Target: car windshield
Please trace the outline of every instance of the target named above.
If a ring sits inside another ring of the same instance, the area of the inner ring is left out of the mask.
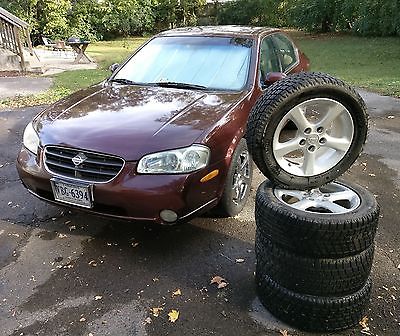
[[[220,90],[232,90],[237,91],[243,89],[247,82],[251,54],[252,40],[247,38],[221,37],[158,37],[148,43],[125,64],[112,80],[121,81],[127,80],[132,83],[164,86],[174,86],[179,88],[179,84],[183,84],[182,88],[198,88]]]

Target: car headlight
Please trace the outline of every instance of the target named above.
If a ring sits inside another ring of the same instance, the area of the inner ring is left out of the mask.
[[[189,173],[203,168],[208,164],[210,153],[209,148],[201,145],[192,145],[192,146],[185,148],[167,151],[146,155],[139,161],[137,169],[138,173],[159,174]]]
[[[38,149],[39,143],[39,138],[37,133],[34,129],[31,121],[26,127],[23,136],[23,145],[30,151],[35,154],[36,154]]]

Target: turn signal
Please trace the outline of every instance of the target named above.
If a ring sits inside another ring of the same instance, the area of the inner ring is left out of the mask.
[[[208,174],[203,177],[200,181],[202,183],[206,182],[212,179],[218,175],[219,174],[219,170],[217,169],[218,170],[214,170]]]

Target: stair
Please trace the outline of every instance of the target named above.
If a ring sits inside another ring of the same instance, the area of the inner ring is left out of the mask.
[[[8,50],[0,48],[0,71],[22,71],[20,61],[20,57],[14,53]],[[26,67],[26,71],[28,72],[41,74],[44,72],[42,66],[40,62],[35,55],[31,56],[28,50],[24,50],[24,55]]]

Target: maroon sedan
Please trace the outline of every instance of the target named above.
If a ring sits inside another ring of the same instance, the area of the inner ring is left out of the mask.
[[[231,217],[241,211],[249,194],[252,175],[252,163],[243,137],[249,112],[254,103],[269,84],[289,73],[308,70],[308,60],[284,33],[276,29],[227,26],[217,27],[196,27],[171,30],[157,35],[148,41],[121,65],[112,65],[112,76],[103,82],[76,93],[52,105],[37,115],[25,129],[22,148],[17,158],[17,168],[22,182],[31,193],[44,200],[101,215],[132,220],[148,220],[168,225],[179,222],[217,206],[222,213]]]

